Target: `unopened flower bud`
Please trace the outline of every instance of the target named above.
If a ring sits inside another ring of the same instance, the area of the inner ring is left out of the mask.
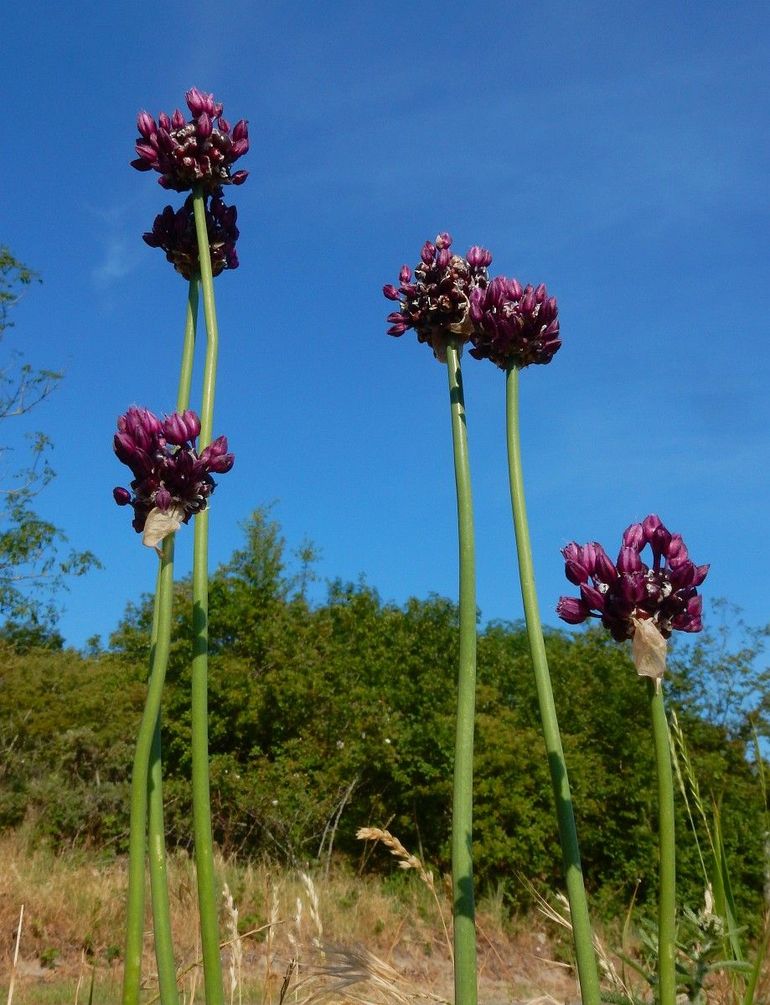
[[[467,251],[466,258],[470,265],[477,267],[488,267],[492,261],[492,253],[476,244]]]
[[[590,608],[584,602],[577,598],[563,596],[559,600],[556,609],[557,615],[568,624],[579,624],[584,622],[590,615]]]
[[[636,523],[630,525],[625,531],[623,535],[623,546],[636,549],[638,551],[644,547],[646,540],[644,530],[641,523]]]
[[[157,127],[155,121],[151,115],[145,111],[139,113],[137,120],[137,126],[138,130],[142,136],[148,139],[157,131]]]
[[[213,131],[213,125],[209,116],[204,112],[197,118],[198,136],[203,139],[208,139],[211,135]]]
[[[172,498],[171,494],[167,488],[161,487],[156,491],[154,501],[156,506],[163,511],[168,510],[172,503]]]

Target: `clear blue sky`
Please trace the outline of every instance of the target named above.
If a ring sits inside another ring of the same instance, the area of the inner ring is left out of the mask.
[[[115,418],[134,402],[165,412],[173,408],[187,284],[140,237],[166,202],[180,200],[131,168],[137,111],[174,110],[191,84],[215,93],[230,120],[250,120],[249,182],[231,193],[239,209],[241,269],[216,280],[222,345],[214,432],[227,434],[238,459],[213,498],[212,562],[224,561],[240,540],[238,525],[256,505],[272,501],[290,546],[309,536],[322,550],[321,576],[368,579],[387,600],[456,592],[456,536],[446,373],[414,336],[387,337],[382,287],[440,230],[450,230],[460,251],[477,242],[494,251],[492,271],[546,284],[559,301],[563,346],[551,364],[522,374],[524,455],[539,593],[547,622],[566,585],[559,549],[570,540],[600,540],[614,551],[624,526],[654,510],[685,539],[696,562],[713,563],[703,594],[730,597],[754,624],[767,622],[767,521],[770,472],[768,181],[770,177],[770,14],[767,4],[571,3],[382,4],[267,2],[60,5],[33,1],[9,6],[3,18],[2,60],[6,109],[1,242],[44,277],[19,305],[3,350],[22,349],[33,364],[65,371],[62,388],[30,421],[54,437],[56,480],[39,499],[39,509],[65,529],[73,545],[97,552],[106,567],[71,585],[60,627],[70,645],[113,630],[127,603],[153,587],[155,564],[110,494],[126,478],[110,447]],[[484,619],[521,617],[505,468],[503,375],[465,356],[465,378],[479,550],[479,603]],[[189,568],[191,532],[178,545],[181,571]],[[7,444],[18,445],[20,426],[1,430]]]

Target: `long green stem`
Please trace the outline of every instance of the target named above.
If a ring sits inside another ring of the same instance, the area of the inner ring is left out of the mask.
[[[123,992],[123,1005],[138,1005],[139,1000],[144,929],[144,899],[146,830],[149,768],[160,708],[170,643],[173,595],[173,564],[174,540],[173,535],[164,539],[157,594],[155,643],[151,651],[151,669],[146,700],[138,734],[133,766],[130,807],[129,855],[129,877],[127,912],[127,926]]]
[[[599,1005],[600,987],[587,900],[584,885],[575,820],[566,764],[564,756],[548,666],[538,605],[524,491],[519,430],[518,383],[518,368],[512,367],[506,373],[506,406],[509,479],[522,595],[541,718],[554,796],[575,948],[578,973],[583,1005]]]
[[[161,716],[159,712],[154,731],[149,773],[148,850],[155,950],[158,973],[161,1005],[178,1005],[178,994],[170,916],[165,841],[162,776]],[[198,310],[198,279],[193,277],[189,284],[186,316],[176,408],[179,413],[189,408]],[[157,589],[153,622],[153,650],[157,634],[159,589]],[[162,673],[168,669],[164,665]]]
[[[456,345],[446,348],[457,503],[459,546],[459,659],[451,850],[454,912],[454,972],[456,1005],[475,1005],[477,998],[476,942],[472,855],[473,765],[475,703],[477,623],[474,527],[467,439],[467,427],[459,355]]]
[[[139,782],[139,745],[136,752],[132,789],[129,849],[129,887],[126,924],[127,942],[124,981],[124,1002],[131,1005],[138,1002],[141,975],[144,917],[145,824],[147,824],[154,936],[161,1000],[166,1005],[176,1005],[178,998],[170,919],[164,833],[162,780],[160,697],[153,729],[148,768],[146,772],[147,790],[144,807],[137,794]],[[170,643],[159,647],[158,641],[162,616],[170,620],[173,601],[173,539],[167,539],[168,544],[157,578],[151,638],[149,691],[154,692],[158,679],[165,680]],[[198,279],[192,278],[189,288],[176,411],[187,409],[189,402],[193,363],[198,305]],[[162,595],[170,589],[171,598]]]
[[[191,716],[192,724],[192,769],[193,819],[206,1005],[225,1005],[219,947],[218,900],[214,869],[210,798],[208,739],[208,509],[195,516],[193,566],[193,643]],[[205,200],[200,188],[195,188],[193,202],[200,263],[200,274],[207,335],[201,404],[199,450],[211,443],[218,346],[218,336],[211,265],[205,214]]]
[[[669,732],[666,716],[661,681],[649,679],[648,685],[656,764],[658,791],[659,839],[658,943],[658,995],[659,1005],[675,1005],[676,999],[675,948],[676,944],[676,899],[674,797],[673,778]]]

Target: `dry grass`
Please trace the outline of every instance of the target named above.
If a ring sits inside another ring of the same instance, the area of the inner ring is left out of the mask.
[[[380,878],[331,872],[329,876],[283,871],[272,865],[219,860],[216,865],[223,890],[221,920],[223,963],[231,1005],[304,1005],[320,997],[332,1002],[385,1004],[450,1000],[452,992],[451,964],[439,908],[449,916],[443,885],[426,881],[430,872],[391,835],[382,832],[375,838],[394,851],[421,879],[394,894]],[[126,891],[125,862],[72,853],[56,855],[44,848],[31,848],[22,832],[0,836],[0,1001],[9,987],[20,907],[24,903],[24,922],[12,1005],[86,1005],[95,970],[93,1005],[114,1005],[120,998],[123,911]],[[575,982],[569,968],[548,962],[551,952],[544,924],[537,920],[526,931],[512,931],[498,900],[478,905],[481,1002],[575,998]],[[194,867],[187,854],[175,854],[168,863],[174,939],[185,1005],[202,999]],[[157,987],[148,912],[144,971],[147,1004],[154,1001]]]

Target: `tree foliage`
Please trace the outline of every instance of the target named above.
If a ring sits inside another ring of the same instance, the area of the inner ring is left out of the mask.
[[[70,550],[59,554],[68,541],[61,530],[35,512],[33,501],[55,475],[47,458],[53,443],[44,433],[36,432],[29,437],[29,454],[23,466],[15,468],[10,462],[10,450],[0,445],[0,459],[4,462],[0,487],[0,616],[34,623],[55,621],[56,609],[53,599],[69,575],[80,575],[98,563],[90,552]],[[63,375],[47,369],[36,370],[17,352],[11,352],[0,367],[0,422],[18,418],[30,412],[55,390]],[[39,281],[39,277],[15,258],[6,247],[0,247],[0,340],[13,325],[10,315],[24,288]]]
[[[216,838],[225,851],[276,856],[293,863],[338,857],[354,863],[363,853],[354,834],[360,825],[386,825],[434,866],[448,867],[458,609],[446,598],[412,599],[402,606],[385,603],[367,583],[332,582],[324,603],[311,606],[289,560],[278,526],[260,510],[245,524],[244,545],[212,578],[210,613],[211,644],[210,733],[213,823]],[[84,656],[52,647],[18,649],[12,637],[0,643],[0,740],[6,751],[4,775],[0,780],[0,821],[9,826],[31,813],[40,833],[55,839],[124,847],[131,743],[141,711],[152,604],[147,597],[129,609],[106,653]],[[553,630],[546,641],[571,779],[589,893],[614,912],[635,894],[642,904],[654,898],[657,869],[655,776],[645,688],[624,650],[595,629],[571,634]],[[560,854],[527,641],[521,624],[491,624],[479,637],[475,818],[476,864],[481,883],[505,884],[515,904],[527,900],[521,875],[548,889],[562,888]],[[760,788],[741,733],[710,719],[683,687],[677,706],[703,796],[718,800],[736,894],[746,904],[761,900],[763,809]],[[174,638],[162,721],[170,840],[187,844],[190,831],[190,583],[176,585]],[[678,808],[680,886],[686,903],[700,907],[703,884],[684,806]]]

